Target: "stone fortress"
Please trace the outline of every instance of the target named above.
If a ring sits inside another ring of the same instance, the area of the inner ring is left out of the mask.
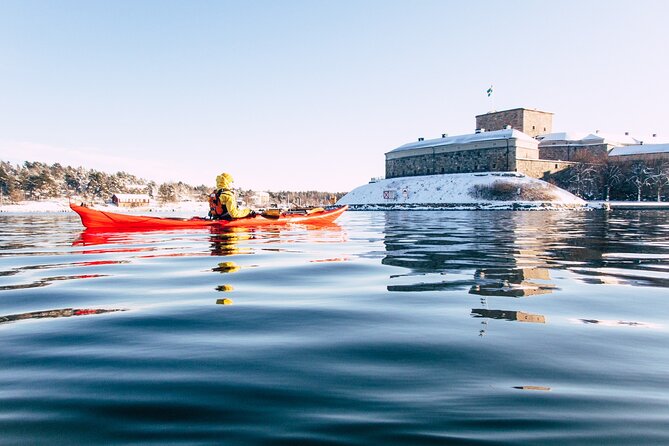
[[[628,135],[603,135],[598,132],[581,134],[564,132],[552,133],[553,113],[523,108],[517,108],[508,110],[492,112],[476,116],[476,131],[472,134],[452,136],[443,133],[441,138],[426,140],[419,138],[417,142],[406,144],[386,153],[386,178],[441,174],[483,172],[518,172],[534,178],[545,179],[551,175],[569,168],[580,162],[618,162],[623,163],[639,160],[646,162],[669,161],[669,144],[647,144]]]

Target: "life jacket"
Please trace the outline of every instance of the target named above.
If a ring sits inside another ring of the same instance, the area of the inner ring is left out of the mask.
[[[209,213],[209,217],[214,220],[226,219],[227,220],[231,219],[226,206],[221,202],[220,197],[223,192],[232,192],[227,189],[219,189],[212,192],[209,196],[209,205],[210,209]]]

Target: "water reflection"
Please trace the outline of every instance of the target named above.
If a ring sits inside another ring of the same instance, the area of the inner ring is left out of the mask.
[[[439,226],[425,227],[418,223],[407,225],[404,219],[391,213],[386,214],[386,256],[383,260],[384,264],[403,267],[410,271],[405,274],[392,276],[401,279],[402,285],[388,285],[388,291],[401,291],[467,290],[472,295],[518,297],[553,293],[557,286],[551,282],[550,270],[555,264],[548,251],[551,247],[565,243],[560,235],[548,233],[541,228],[555,227],[555,221],[548,221],[535,217],[540,213],[502,212],[496,214],[501,218],[492,218],[489,212],[454,213],[453,217]],[[555,213],[542,213],[543,216],[556,218]]]
[[[23,313],[0,316],[0,324],[31,319],[39,319],[48,318],[50,319],[57,318],[91,315],[95,315],[114,312],[127,311],[123,309],[104,309],[70,308],[65,308],[63,309],[58,309]]]
[[[336,223],[314,226],[306,225],[296,225],[276,227],[250,228],[236,227],[232,228],[216,227],[180,230],[121,231],[83,230],[72,244],[75,247],[84,247],[79,253],[87,255],[108,255],[123,256],[125,262],[133,262],[137,260],[179,257],[227,257],[231,260],[220,261],[206,270],[226,275],[242,270],[237,257],[265,253],[303,253],[299,245],[312,245],[322,243],[338,243],[344,241],[346,236],[340,225]],[[349,257],[342,256],[318,257],[306,260],[311,263],[326,263],[348,261]],[[235,291],[235,285],[227,282],[212,285],[212,290],[224,293],[231,293]],[[231,298],[216,299],[217,304],[228,305],[232,303]]]
[[[557,290],[551,279],[552,270],[566,270],[576,273],[577,279],[583,282],[627,284],[640,286],[669,287],[668,245],[669,226],[665,224],[665,215],[657,212],[631,218],[614,213],[596,212],[453,212],[438,225],[424,224],[419,213],[386,213],[385,243],[386,255],[382,263],[405,268],[410,272],[392,277],[419,277],[423,280],[388,287],[392,291],[420,291],[446,289],[462,289],[471,284],[470,291],[474,294],[515,297],[551,293]],[[643,243],[639,244],[639,234],[643,234]]]
[[[587,325],[594,325],[610,327],[632,327],[651,328],[656,329],[661,327],[659,325],[645,322],[632,321],[612,320],[583,319],[579,319],[579,322],[583,323]]]
[[[234,262],[228,261],[230,262],[222,262],[218,263],[217,267],[216,267],[211,270],[215,272],[226,273],[231,273],[239,271],[241,268],[239,265]]]
[[[210,231],[210,251],[212,256],[228,256],[238,254],[250,254],[254,251],[249,247],[240,247],[239,242],[256,239],[254,230],[246,228],[216,228],[212,227]]]
[[[385,213],[384,264],[404,268],[405,273],[391,275],[387,290],[393,292],[433,292],[464,293],[481,296],[481,308],[471,308],[470,317],[547,324],[546,315],[508,307],[497,302],[496,298],[546,298],[560,293],[558,271],[564,271],[574,280],[585,284],[624,285],[669,289],[669,227],[662,212],[627,214],[599,212],[444,212],[440,222],[420,212]],[[481,335],[487,332],[484,320]]]
[[[496,319],[502,320],[535,323],[545,324],[546,320],[545,316],[537,314],[532,314],[520,311],[493,310],[483,309],[472,309],[472,316],[476,317]]]
[[[556,288],[555,284],[550,283],[550,270],[543,268],[521,268],[515,269],[511,268],[505,269],[497,268],[495,269],[477,269],[474,275],[477,282],[469,291],[470,294],[474,294],[486,296],[501,296],[520,297],[552,293]]]
[[[103,274],[75,274],[77,275],[57,276],[46,277],[27,283],[23,283],[7,285],[0,285],[0,291],[4,291],[24,289],[45,287],[57,281],[64,281],[105,277]]]

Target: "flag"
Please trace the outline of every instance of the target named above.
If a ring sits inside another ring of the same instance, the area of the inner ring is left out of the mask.
[[[493,86],[491,85],[487,91],[487,95],[489,98],[492,94],[493,90]]]

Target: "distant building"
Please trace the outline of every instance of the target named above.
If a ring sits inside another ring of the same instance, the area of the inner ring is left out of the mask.
[[[138,207],[145,206],[149,205],[150,201],[150,197],[145,194],[114,194],[112,197],[112,202],[116,205],[120,207]]]
[[[449,137],[445,135],[437,139],[425,140],[421,138],[416,142],[403,145],[385,154],[386,160],[386,178],[422,175],[480,172],[520,172],[533,177],[540,178],[547,174],[567,168],[571,163],[539,160],[538,140],[516,129],[505,129],[494,131],[481,131],[476,133]]]
[[[546,159],[569,161],[593,162],[606,160],[611,150],[617,147],[639,144],[641,141],[628,135],[615,135],[595,133],[557,132],[538,136],[539,144],[539,158]]]
[[[642,161],[648,165],[651,165],[665,163],[669,163],[669,144],[640,144],[638,145],[631,145],[624,147],[616,147],[609,152],[609,161],[617,163],[629,163],[637,161]]]
[[[249,204],[254,207],[259,208],[265,208],[269,206],[270,199],[269,192],[257,191],[253,193],[253,195],[249,197]]]
[[[476,116],[476,133],[454,136],[443,134],[441,138],[426,140],[419,138],[417,142],[405,144],[385,154],[386,178],[441,174],[487,172],[518,172],[534,178],[545,179],[553,174],[570,168],[579,163],[598,163],[608,161],[623,163],[632,160],[643,160],[648,164],[659,160],[669,162],[669,144],[643,144],[643,141],[628,134],[618,135],[600,133],[552,132],[553,113],[525,108],[505,109]]]
[[[541,111],[535,109],[518,108],[508,110],[491,112],[476,116],[476,129],[482,131],[493,131],[511,128],[524,133],[532,137],[552,132],[552,125],[553,113]]]

